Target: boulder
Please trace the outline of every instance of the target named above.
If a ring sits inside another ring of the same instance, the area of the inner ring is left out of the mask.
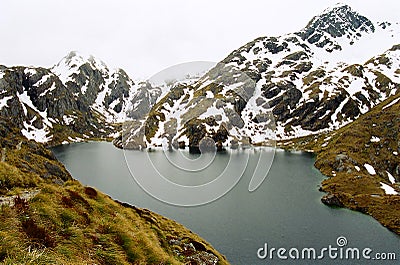
[[[321,199],[322,203],[323,203],[329,206],[342,207],[344,206],[342,202],[340,201],[339,197],[335,194],[330,194],[323,196]]]
[[[237,140],[233,139],[232,139],[230,143],[232,149],[237,149],[239,146],[239,144]]]
[[[349,159],[349,157],[347,155],[343,154],[339,154],[335,157],[335,161],[344,161]]]
[[[185,149],[186,145],[184,141],[179,141],[178,144],[179,149]]]

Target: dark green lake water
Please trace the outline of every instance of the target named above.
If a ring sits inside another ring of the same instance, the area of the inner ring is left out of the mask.
[[[348,242],[347,246],[362,249],[368,247],[373,250],[371,256],[378,252],[394,252],[400,260],[400,237],[389,231],[371,217],[350,210],[329,208],[319,201],[323,193],[318,191],[318,186],[324,177],[313,167],[314,160],[313,156],[303,153],[276,152],[273,164],[267,178],[257,190],[250,193],[248,189],[253,167],[257,161],[257,154],[240,151],[233,151],[226,154],[217,154],[211,167],[214,172],[226,167],[227,157],[234,157],[236,166],[249,157],[249,165],[243,176],[235,187],[222,197],[210,203],[201,206],[191,207],[174,206],[162,202],[147,194],[135,181],[127,166],[123,151],[115,148],[110,143],[92,142],[61,146],[53,149],[56,156],[67,168],[73,176],[84,184],[95,187],[116,199],[139,207],[146,208],[175,220],[184,225],[201,236],[227,257],[231,264],[399,264],[395,261],[328,259],[327,254],[323,260],[281,260],[275,255],[272,260],[268,256],[265,260],[257,258],[257,250],[266,244],[270,247],[291,249],[295,247],[300,249],[308,247],[319,250],[330,245],[337,248],[336,239],[340,236],[345,236]],[[129,151],[126,156],[133,162],[133,173],[148,176],[156,173],[148,163],[149,156],[160,172],[173,172],[169,177],[185,185],[184,173],[171,166],[165,158],[162,151],[151,152]],[[206,170],[202,179],[197,178],[190,180],[198,184],[209,181],[210,176]],[[160,191],[164,187],[158,187],[159,183],[151,183]]]

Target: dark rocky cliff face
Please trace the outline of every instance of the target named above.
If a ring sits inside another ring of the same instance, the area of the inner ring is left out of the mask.
[[[143,119],[149,112],[161,93],[161,89],[153,86],[148,82],[135,83],[123,69],[111,70],[101,61],[91,56],[85,57],[75,52],[71,52],[51,69],[36,67],[12,67],[0,66],[0,116],[7,117],[14,117],[13,121],[25,136],[31,139],[51,145],[88,139],[114,137],[118,131],[121,123],[127,118],[133,120]]]
[[[58,76],[69,91],[73,93],[76,98],[80,98],[82,102],[81,104],[85,111],[92,106],[97,110],[106,116],[113,118],[125,110],[130,97],[134,89],[135,82],[127,75],[125,71],[121,69],[111,70],[101,61],[91,56],[87,58],[74,52],[71,52],[50,70]]]
[[[47,142],[51,145],[60,143],[59,140],[67,140],[68,136],[63,129],[68,128],[71,132],[73,138],[73,133],[81,135],[86,134],[90,137],[106,137],[106,132],[111,133],[112,129],[103,122],[104,118],[95,113],[87,103],[91,99],[89,98],[76,95],[76,89],[67,88],[60,80],[57,76],[47,69],[41,68],[12,67],[10,68],[3,68],[3,77],[0,81],[0,85],[1,97],[5,104],[0,110],[0,115],[4,117],[12,117],[14,125],[23,131],[27,135],[36,133],[41,130],[42,137],[37,136],[37,140]]]
[[[353,11],[349,5],[338,5],[327,10],[320,15],[313,18],[304,29],[295,34],[298,35],[309,43],[321,48],[325,47],[326,51],[339,50],[343,48],[335,40],[335,38],[346,37],[349,43],[354,43],[363,33],[375,32],[375,27],[369,19]]]
[[[13,96],[13,102],[20,97],[17,96],[24,94],[26,92],[27,97],[37,109],[38,111],[42,112],[46,111],[49,116],[56,117],[62,117],[67,111],[72,109],[79,110],[79,106],[83,105],[80,98],[75,98],[72,91],[67,89],[56,76],[47,69],[41,68],[29,69],[25,67],[13,67],[4,71],[4,76],[1,82],[1,91],[5,91],[5,94]],[[16,107],[13,111],[12,106],[21,105],[21,103],[17,104],[12,104],[8,104],[11,108],[6,108],[1,110],[3,113],[9,109],[12,116],[16,116],[23,117],[23,113],[17,111],[23,109]],[[41,81],[43,78],[44,82]]]
[[[104,101],[104,105],[107,109],[112,108],[116,113],[120,113],[123,111],[123,107],[126,101],[128,100],[132,86],[129,82],[130,79],[126,72],[120,69],[116,73],[111,74],[112,82],[108,86],[111,90],[111,92],[105,96]],[[117,103],[112,107],[113,101]]]

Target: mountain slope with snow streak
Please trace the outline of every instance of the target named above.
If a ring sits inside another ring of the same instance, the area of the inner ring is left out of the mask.
[[[158,95],[153,87],[143,87],[142,83],[137,85],[122,69],[110,70],[105,63],[91,56],[84,56],[75,52],[71,52],[51,69],[36,67],[9,67],[1,66],[0,71],[0,116],[14,117],[15,124],[27,138],[50,145],[85,140],[85,139],[114,137],[117,130],[114,124],[123,122],[129,116],[136,117],[142,115],[141,111],[147,113],[149,108],[153,104]]]
[[[232,53],[195,83],[188,86],[174,88],[159,102],[152,109],[143,130],[135,130],[145,134],[145,143],[149,146],[157,146],[166,141],[172,144],[198,145],[200,135],[218,139],[222,144],[237,142],[263,144],[275,139],[288,139],[337,129],[353,121],[390,96],[398,92],[400,68],[399,59],[400,28],[398,23],[374,22],[356,12],[346,5],[339,4],[324,11],[309,22],[307,26],[298,32],[276,37],[262,37],[248,43]],[[253,83],[250,88],[242,79],[251,79]],[[192,133],[192,127],[201,130],[201,134]],[[173,128],[172,132],[166,133],[166,127]],[[223,135],[218,134],[217,130],[224,131]],[[128,139],[131,132],[125,132]]]

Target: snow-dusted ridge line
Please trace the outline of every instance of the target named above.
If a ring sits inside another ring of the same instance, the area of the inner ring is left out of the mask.
[[[303,31],[308,31],[314,22],[317,30],[328,42],[332,41],[333,45],[338,45],[339,49],[327,49],[322,43],[320,47],[308,38],[301,39],[301,32],[289,34],[274,38],[262,37],[250,42],[231,54],[223,61],[227,67],[232,67],[258,74],[257,87],[262,87],[262,91],[253,94],[241,116],[246,125],[252,116],[257,112],[257,107],[249,102],[254,102],[265,95],[264,86],[275,86],[281,82],[287,82],[287,87],[263,99],[270,103],[280,99],[288,107],[289,113],[283,120],[278,117],[276,135],[278,139],[290,139],[325,132],[339,128],[351,122],[396,92],[399,86],[399,74],[395,71],[400,68],[399,51],[392,46],[400,42],[400,28],[398,23],[375,23],[358,14],[345,4],[339,4],[325,10],[319,15],[315,17]],[[305,126],[303,121],[296,122],[304,105],[314,103],[315,87],[319,88],[318,99],[313,115],[317,116],[320,120],[329,119],[326,125],[312,129],[312,124]],[[300,100],[293,106],[286,102],[279,98],[288,97],[285,89],[291,85],[293,89],[301,92]],[[343,26],[337,31],[319,31],[323,27],[327,30],[331,25],[325,24],[325,18]],[[200,88],[207,86],[215,81],[206,74],[199,82]],[[305,82],[313,71],[325,72],[309,83]],[[320,103],[326,101],[338,102],[334,109],[330,109]],[[215,114],[212,107],[200,117],[205,118]],[[269,139],[252,136],[252,142],[258,142]],[[276,111],[275,103],[271,103],[273,107],[269,107],[264,111]],[[370,58],[376,54],[381,54],[377,56],[373,64]],[[381,82],[387,77],[391,80],[388,84]],[[300,69],[293,72],[293,69],[300,66],[309,68]],[[285,106],[281,106],[280,112],[285,112]],[[387,64],[383,60],[378,58],[386,58]],[[386,90],[380,88],[387,85]],[[344,98],[339,95],[346,93]],[[246,131],[249,136],[252,131]],[[323,114],[318,114],[318,109]],[[286,131],[289,125],[290,130]]]
[[[258,38],[233,52],[224,60],[222,69],[230,71],[232,81],[236,78],[237,71],[245,74],[255,82],[254,90],[249,94],[239,92],[245,85],[239,80],[229,82],[222,91],[213,93],[209,88],[222,79],[210,70],[205,75],[176,80],[173,84],[161,84],[157,87],[150,83],[134,81],[122,70],[109,68],[104,62],[93,57],[71,52],[50,69],[51,73],[38,78],[34,85],[38,88],[46,88],[38,94],[40,98],[52,97],[60,85],[55,76],[59,78],[63,86],[73,94],[74,98],[99,117],[97,121],[109,124],[138,119],[142,122],[154,104],[169,93],[172,86],[180,84],[192,89],[185,90],[184,96],[165,106],[160,111],[165,117],[165,122],[160,122],[155,136],[148,144],[160,144],[166,132],[164,126],[173,119],[177,120],[180,138],[175,140],[188,141],[186,135],[182,135],[189,111],[193,111],[196,104],[204,103],[206,107],[197,113],[199,118],[218,117],[216,124],[220,127],[232,122],[237,124],[229,128],[229,139],[249,137],[252,143],[260,143],[278,139],[289,139],[321,133],[339,128],[351,122],[398,91],[400,80],[400,48],[387,49],[400,42],[399,23],[375,23],[360,15],[345,4],[339,4],[325,10],[319,15],[313,18],[307,26],[299,31],[278,37],[266,37]],[[31,108],[49,129],[54,122],[63,122],[66,126],[73,125],[76,115],[61,115],[61,117],[47,117],[47,113],[40,112],[35,104],[23,93],[19,93],[18,98],[26,116]],[[0,109],[9,107],[10,96],[5,94],[0,100]],[[32,67],[26,67],[24,73],[33,79],[39,72]],[[275,122],[273,127],[264,115],[272,112]],[[40,126],[30,118],[25,120],[27,126]],[[194,94],[205,97],[195,104]],[[207,130],[214,130],[219,128],[205,124]],[[388,104],[386,108],[399,101],[395,100]],[[230,110],[237,110],[239,105],[240,111],[235,114]],[[246,103],[239,102],[238,97],[242,97]],[[4,71],[0,70],[0,77],[4,77]],[[208,90],[203,93],[198,93],[203,89]],[[213,99],[219,99],[207,105]],[[239,94],[232,97],[232,92]]]

